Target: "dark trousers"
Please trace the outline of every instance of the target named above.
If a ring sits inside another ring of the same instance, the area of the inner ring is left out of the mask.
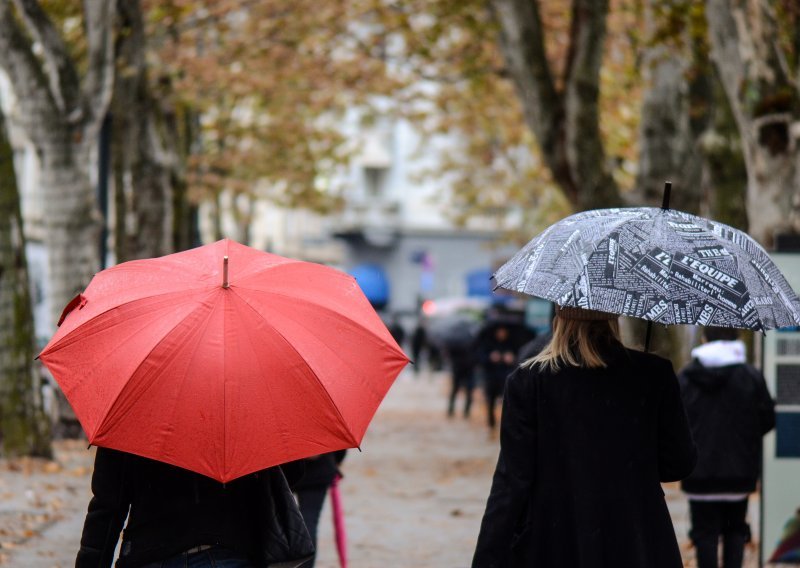
[[[489,428],[493,431],[496,427],[497,422],[496,415],[496,407],[498,403],[502,398],[505,386],[506,376],[496,377],[487,377],[484,384],[488,416],[487,415]]]
[[[317,547],[317,536],[319,520],[320,516],[328,490],[328,486],[321,485],[304,488],[297,491],[298,502],[301,514],[314,544],[315,548]],[[313,557],[310,561],[303,565],[304,568],[310,568],[314,566],[314,560]]]
[[[695,546],[698,568],[718,568],[718,551],[719,539],[722,538],[723,550],[723,568],[742,568],[745,544],[750,540],[750,531],[745,519],[747,511],[748,499],[733,501],[701,501],[689,500],[691,523],[690,536]]]
[[[465,394],[464,415],[465,418],[469,416],[472,403],[475,379],[472,370],[466,371],[453,370],[452,374],[452,383],[448,407],[448,416],[453,416],[455,412],[455,401],[459,390],[464,390]]]

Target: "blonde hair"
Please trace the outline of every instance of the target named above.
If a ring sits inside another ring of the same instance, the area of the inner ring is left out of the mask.
[[[538,367],[543,370],[556,371],[565,366],[591,368],[604,368],[608,366],[602,357],[601,347],[620,342],[619,325],[617,319],[588,321],[584,320],[566,319],[556,316],[553,322],[553,337],[544,349],[537,355],[523,362],[522,366],[526,368]]]

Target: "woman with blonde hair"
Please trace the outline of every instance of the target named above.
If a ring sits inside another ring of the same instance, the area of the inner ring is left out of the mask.
[[[552,339],[542,352],[523,363],[508,377],[500,430],[501,449],[472,564],[473,568],[528,567],[613,568],[680,568],[683,564],[660,482],[679,480],[691,473],[696,460],[696,452],[680,396],[678,383],[670,362],[652,354],[627,349],[620,343],[617,316],[599,311],[557,307]]]

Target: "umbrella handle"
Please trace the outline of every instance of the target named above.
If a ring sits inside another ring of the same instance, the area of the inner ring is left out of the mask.
[[[341,497],[339,491],[339,482],[342,478],[341,474],[337,473],[332,482],[330,488],[335,540],[341,568],[347,568],[348,564],[347,551],[347,541],[343,507],[342,508]]]

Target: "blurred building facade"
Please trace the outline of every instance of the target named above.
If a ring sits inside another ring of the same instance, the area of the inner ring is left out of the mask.
[[[490,220],[475,218],[465,227],[456,226],[448,213],[448,190],[441,178],[423,174],[435,169],[441,152],[459,151],[454,143],[443,138],[425,143],[409,122],[401,119],[376,120],[367,128],[358,126],[358,117],[353,115],[345,126],[348,135],[359,146],[355,157],[330,184],[341,187],[345,204],[341,210],[324,216],[309,211],[277,207],[265,201],[256,204],[249,231],[251,246],[285,256],[329,264],[360,275],[370,274],[367,295],[378,294],[377,307],[393,313],[414,314],[423,300],[445,297],[487,294],[490,290],[488,279],[491,270],[511,254],[513,249],[498,247],[499,228]],[[211,231],[211,208],[201,209],[201,228],[206,239]],[[223,233],[234,236],[237,228],[229,215],[223,222]],[[485,276],[486,285],[475,285],[478,274]],[[379,292],[373,289],[381,278],[386,282]],[[235,207],[235,203],[227,202],[227,208]]]

